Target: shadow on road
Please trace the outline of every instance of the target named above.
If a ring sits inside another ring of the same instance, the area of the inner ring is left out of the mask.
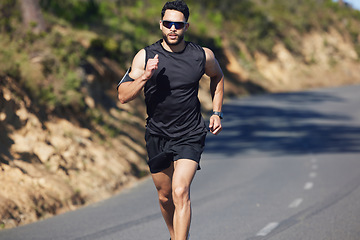
[[[300,92],[298,93],[286,93],[270,95],[259,97],[255,102],[251,99],[235,101],[225,105],[223,109],[225,117],[223,124],[224,129],[220,135],[216,136],[212,136],[208,135],[206,150],[207,153],[223,153],[229,155],[255,150],[265,152],[272,155],[293,154],[303,154],[307,152],[318,153],[331,153],[360,152],[360,124],[354,122],[350,114],[347,115],[340,112],[334,107],[334,111],[321,111],[321,106],[333,104],[339,104],[346,107],[347,99],[325,92]]]

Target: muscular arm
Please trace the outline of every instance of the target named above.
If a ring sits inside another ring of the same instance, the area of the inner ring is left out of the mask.
[[[133,60],[131,69],[132,69],[129,75],[134,81],[127,82],[121,83],[118,89],[118,98],[121,103],[126,103],[136,98],[140,93],[146,82],[150,79],[153,74],[153,72],[157,69],[159,60],[157,54],[153,59],[149,59],[145,68],[145,60],[146,54],[144,49],[141,49],[136,55]]]
[[[221,112],[222,108],[224,91],[224,78],[223,73],[215,57],[213,52],[208,48],[204,48],[205,53],[206,55],[206,59],[205,72],[210,78],[210,90],[212,98],[213,104],[213,111]],[[219,116],[213,115],[210,118],[210,123],[209,127],[211,132],[216,135],[222,130],[221,121]]]

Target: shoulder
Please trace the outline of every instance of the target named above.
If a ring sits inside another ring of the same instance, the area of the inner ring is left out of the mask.
[[[135,56],[134,58],[136,58],[140,57],[145,56],[146,52],[145,53],[145,48],[144,48],[139,51],[138,52]]]
[[[205,71],[206,74],[211,77],[215,76],[222,75],[222,71],[217,60],[213,51],[208,48],[203,48],[205,53],[206,58]]]
[[[191,51],[200,52],[205,55],[204,47],[201,46],[193,42],[188,42],[187,40],[186,45],[186,49],[190,50]]]
[[[144,51],[159,50],[161,47],[161,41],[163,40],[158,40],[158,41],[144,48],[146,50]]]
[[[135,56],[132,63],[132,68],[144,68],[145,64],[145,62],[146,54],[145,49],[141,49]]]
[[[132,68],[145,69],[146,65],[147,58],[151,57],[151,52],[158,49],[160,44],[160,40],[151,45],[147,46],[139,51],[135,56],[132,63]],[[154,53],[153,55],[155,55]]]
[[[203,49],[203,47],[195,43],[190,41],[186,41],[186,44],[188,48],[189,46],[193,48],[200,49],[198,50]]]
[[[215,60],[215,56],[212,50],[208,48],[204,47],[203,46],[204,53],[205,51],[206,61],[213,61]]]

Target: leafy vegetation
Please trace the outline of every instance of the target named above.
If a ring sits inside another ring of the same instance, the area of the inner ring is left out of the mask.
[[[356,10],[346,7],[341,7],[336,3],[331,0],[323,0],[319,1],[311,0],[247,0],[237,1],[225,0],[221,1],[209,0],[188,0],[193,4],[199,3],[202,6],[207,6],[207,12],[211,12],[214,14],[221,14],[222,18],[218,26],[222,26],[222,32],[234,42],[239,40],[245,43],[251,53],[258,51],[262,52],[270,57],[274,57],[272,49],[276,42],[282,41],[288,49],[294,53],[300,53],[300,44],[298,44],[302,35],[313,30],[328,31],[330,27],[334,27],[344,33],[344,27],[342,23],[346,22],[346,30],[351,33],[353,42],[358,48],[360,44],[358,37],[360,33],[359,21],[360,12]],[[209,19],[219,22],[219,18],[209,15]]]
[[[154,42],[160,38],[158,22],[160,18],[160,11],[164,1],[156,0],[150,1],[114,0],[110,1],[90,0],[64,0],[60,1],[48,0],[41,0],[40,4],[49,29],[46,33],[35,34],[23,29],[21,23],[21,14],[18,1],[4,0],[0,4],[0,11],[3,16],[0,20],[0,74],[10,76],[21,82],[31,95],[34,101],[50,110],[69,107],[80,110],[85,108],[84,98],[89,94],[88,83],[85,75],[94,61],[100,61],[105,58],[117,62],[121,68],[126,69],[130,64],[130,60],[141,48]],[[246,45],[251,55],[258,51],[274,58],[273,47],[278,42],[282,42],[291,52],[300,55],[301,51],[299,43],[302,35],[315,30],[328,31],[330,27],[335,27],[342,33],[348,32],[360,57],[360,12],[346,7],[340,7],[331,0],[244,0],[240,1],[226,0],[186,0],[191,10],[190,19],[191,26],[188,38],[195,39],[211,48],[221,49],[224,37],[229,39],[241,59],[244,55],[235,43],[241,41]]]

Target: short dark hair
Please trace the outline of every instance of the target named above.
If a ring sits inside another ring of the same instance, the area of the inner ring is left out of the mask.
[[[181,12],[184,14],[186,21],[187,22],[189,18],[189,9],[187,5],[184,1],[180,0],[175,0],[177,1],[166,2],[161,12],[161,18],[163,19],[166,10],[176,10]]]

